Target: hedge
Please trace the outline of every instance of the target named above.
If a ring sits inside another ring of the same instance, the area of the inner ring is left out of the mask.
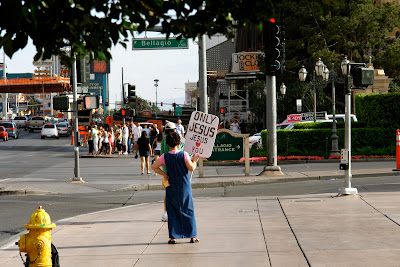
[[[277,147],[279,156],[289,156],[293,155],[298,156],[314,156],[329,157],[332,142],[331,139],[332,133],[331,129],[301,129],[297,130],[277,130]],[[352,155],[395,155],[395,144],[396,128],[352,128]],[[339,150],[344,147],[344,128],[339,128],[337,133],[339,138],[338,141]],[[266,131],[262,131],[261,134],[263,142],[263,148],[266,155]],[[259,151],[257,156],[261,156]]]
[[[400,127],[400,93],[389,93],[387,94],[357,95],[355,99],[356,114],[359,121],[365,122],[369,127]]]

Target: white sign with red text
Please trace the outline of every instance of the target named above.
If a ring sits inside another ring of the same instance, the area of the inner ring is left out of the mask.
[[[194,155],[195,154],[201,157],[207,158],[211,156],[212,152],[218,129],[219,119],[216,115],[208,114],[198,111],[193,111],[191,116],[185,137],[185,142],[184,151]]]

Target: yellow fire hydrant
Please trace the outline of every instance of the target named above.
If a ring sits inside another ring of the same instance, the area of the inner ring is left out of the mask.
[[[27,266],[33,267],[52,266],[51,249],[51,231],[56,225],[52,223],[49,215],[41,206],[31,215],[29,223],[24,226],[30,233],[20,236],[20,240],[16,243],[19,247],[21,252],[27,252],[27,257],[26,261],[30,264]]]

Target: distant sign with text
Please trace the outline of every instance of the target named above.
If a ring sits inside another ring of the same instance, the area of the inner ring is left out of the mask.
[[[132,50],[146,50],[179,49],[188,49],[188,40],[183,38],[179,40],[175,38],[168,38],[170,39],[162,38],[135,38],[137,39],[133,39],[132,46]]]
[[[240,53],[233,53],[232,56],[232,69],[233,73],[244,72],[256,72],[260,71],[259,67],[259,63],[264,56],[264,53],[260,52],[242,52]]]

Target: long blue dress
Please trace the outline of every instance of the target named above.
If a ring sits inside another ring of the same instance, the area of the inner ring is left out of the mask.
[[[192,192],[189,173],[184,160],[184,152],[181,151],[175,154],[167,153],[164,154],[165,163],[169,177],[170,186],[166,187],[166,206],[168,217],[169,238],[173,239],[182,238],[192,238],[197,236],[197,232],[193,201],[192,196]]]

